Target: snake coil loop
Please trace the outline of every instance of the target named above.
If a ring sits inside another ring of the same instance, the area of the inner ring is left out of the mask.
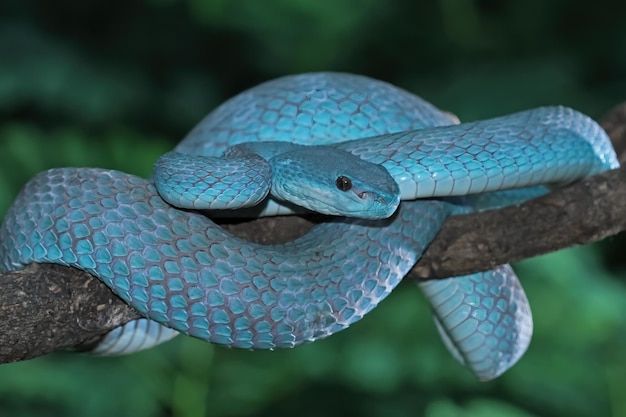
[[[293,346],[329,336],[360,319],[388,295],[414,265],[449,215],[507,205],[548,191],[543,185],[563,184],[619,166],[607,135],[588,117],[565,107],[540,108],[493,119],[459,124],[424,100],[389,84],[362,76],[334,73],[312,73],[280,78],[260,85],[234,97],[206,116],[175,149],[157,161],[154,182],[113,170],[86,168],[58,168],[41,173],[26,184],[9,210],[0,229],[0,264],[3,270],[15,270],[33,262],[66,264],[92,273],[147,318],[111,332],[96,349],[99,353],[120,354],[148,347],[180,332],[214,343],[242,348],[267,349]],[[513,270],[506,265],[485,272],[418,284],[432,306],[437,327],[450,351],[480,379],[495,378],[515,363],[527,349],[533,331],[529,303]],[[317,225],[302,238],[280,245],[258,245],[232,236],[196,209],[228,209],[227,215],[241,214],[240,209],[259,204],[258,215],[292,214],[295,204],[338,217]],[[466,205],[456,205],[445,197],[465,195]]]

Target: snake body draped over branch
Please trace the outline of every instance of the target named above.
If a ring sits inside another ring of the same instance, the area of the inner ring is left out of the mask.
[[[264,349],[290,347],[331,335],[357,321],[384,299],[416,262],[449,215],[510,205],[547,192],[550,188],[619,166],[605,131],[588,117],[565,107],[544,107],[484,121],[454,124],[448,115],[416,96],[384,82],[350,74],[316,73],[279,78],[241,93],[213,111],[172,151],[156,162],[154,180],[147,180],[116,171],[92,168],[56,168],[37,175],[21,190],[0,228],[0,263],[4,270],[20,269],[32,262],[68,264],[94,274],[145,317],[110,332],[95,351],[110,354],[128,353],[167,339],[180,332],[215,343],[241,348]],[[490,271],[418,284],[432,305],[437,328],[450,351],[480,379],[493,379],[517,362],[531,341],[532,323],[529,304],[517,278],[508,264]],[[257,245],[232,236],[210,220],[200,209],[211,209],[211,215],[271,215],[313,210],[334,216],[299,239],[280,245]]]

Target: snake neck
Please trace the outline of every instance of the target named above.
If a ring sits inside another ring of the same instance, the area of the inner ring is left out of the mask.
[[[236,145],[229,147],[225,152],[223,156],[228,158],[241,157],[249,157],[253,155],[259,156],[269,162],[272,158],[285,153],[313,148],[313,146],[309,146],[277,141],[273,141],[269,142],[249,142]]]

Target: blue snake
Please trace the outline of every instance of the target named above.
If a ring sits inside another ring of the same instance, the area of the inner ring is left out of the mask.
[[[619,166],[607,135],[591,118],[566,107],[544,107],[483,121],[455,124],[450,116],[420,98],[395,86],[363,76],[337,73],[315,73],[284,77],[264,83],[233,97],[209,114],[170,152],[157,161],[152,181],[117,171],[94,168],[55,168],[39,174],[26,184],[6,214],[0,230],[0,265],[4,271],[20,269],[31,263],[60,263],[93,273],[146,318],[131,322],[107,334],[94,351],[107,354],[127,353],[168,339],[179,332],[217,344],[250,349],[269,349],[291,347],[332,335],[359,320],[385,298],[412,268],[448,216],[512,204],[591,175]],[[487,380],[502,374],[523,355],[531,339],[532,321],[528,301],[511,267],[504,265],[482,273],[417,283],[432,305],[436,325],[448,349],[480,379]],[[333,216],[293,242],[276,245],[261,245],[236,238],[211,221],[209,217],[289,214],[312,210]]]

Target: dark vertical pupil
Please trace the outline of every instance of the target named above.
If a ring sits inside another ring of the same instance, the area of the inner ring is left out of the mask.
[[[339,176],[336,181],[336,184],[337,188],[343,191],[347,191],[351,189],[352,185],[352,184],[351,180],[347,177],[343,176]]]

